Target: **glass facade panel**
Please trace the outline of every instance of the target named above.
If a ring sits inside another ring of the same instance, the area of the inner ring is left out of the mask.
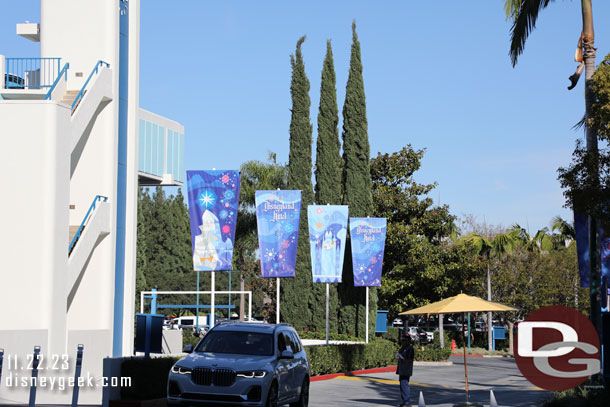
[[[173,174],[174,180],[180,182],[184,182],[185,175],[184,166],[184,134],[167,129],[152,122],[143,119],[139,119],[139,150],[138,154],[139,160],[138,168],[140,172],[162,177],[164,173]]]

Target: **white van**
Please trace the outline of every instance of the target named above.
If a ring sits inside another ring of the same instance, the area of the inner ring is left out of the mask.
[[[197,316],[183,316],[175,318],[171,321],[170,329],[195,329],[196,321]],[[205,315],[200,315],[199,317],[198,326],[199,330],[208,330],[207,319]]]

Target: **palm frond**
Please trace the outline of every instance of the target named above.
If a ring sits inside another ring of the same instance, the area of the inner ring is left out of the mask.
[[[520,8],[523,0],[505,0],[505,7],[504,5],[507,20],[512,19],[514,20],[517,15]]]
[[[573,240],[576,238],[576,234],[574,226],[559,216],[552,218],[550,227],[554,231],[556,230],[562,235]]]
[[[523,243],[528,243],[531,239],[530,235],[527,233],[526,229],[521,227],[519,224],[515,223],[511,227],[507,232],[511,236],[513,240],[520,241]]]
[[[555,0],[522,0],[518,11],[513,17],[513,25],[511,29],[511,43],[509,53],[513,67],[517,64],[518,58],[523,52],[526,40],[535,27],[540,10],[546,8],[550,2]]]

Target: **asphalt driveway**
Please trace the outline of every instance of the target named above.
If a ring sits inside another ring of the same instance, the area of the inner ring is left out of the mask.
[[[512,358],[490,358],[468,357],[468,368],[470,401],[488,405],[490,401],[490,389],[493,391],[499,406],[531,407],[536,405],[551,394],[534,386],[522,376]],[[350,406],[362,407],[367,406],[396,406],[400,404],[398,377],[393,373],[376,373],[349,377],[338,377],[332,380],[312,382],[310,394],[310,405],[319,407]],[[422,392],[427,406],[440,406],[445,407],[465,401],[463,357],[451,356],[452,366],[415,366],[411,382],[411,403],[417,405],[420,390]]]

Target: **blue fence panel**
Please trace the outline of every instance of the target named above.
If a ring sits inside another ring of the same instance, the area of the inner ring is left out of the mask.
[[[6,64],[5,69],[6,73],[5,78],[1,78],[5,81],[5,87],[11,89],[23,89],[27,88],[32,89],[50,88],[58,77],[61,69],[61,58],[6,58]]]

